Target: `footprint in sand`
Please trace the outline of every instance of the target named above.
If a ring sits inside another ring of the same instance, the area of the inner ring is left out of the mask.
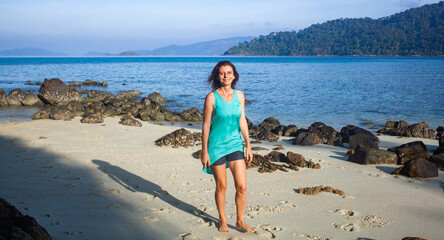
[[[337,210],[330,213],[338,213],[345,216],[353,216],[357,214],[353,211],[344,209],[337,209]]]
[[[267,196],[271,196],[270,195],[269,193],[260,193],[261,195],[269,197]]]
[[[117,204],[112,203],[110,204],[109,204],[105,207],[110,208],[117,208],[115,209],[120,208]]]
[[[327,238],[319,236],[312,235],[308,234],[296,233],[294,233],[293,236],[300,237],[302,237],[315,240],[328,240],[332,238]]]
[[[343,230],[349,232],[359,231],[359,227],[356,224],[352,223],[348,223],[340,225],[335,225],[335,227]]]
[[[146,217],[141,218],[145,221],[152,223],[158,222],[160,220],[158,218],[149,216],[147,217]]]
[[[108,193],[117,194],[121,193],[120,192],[119,190],[115,189],[111,189],[107,190]]]

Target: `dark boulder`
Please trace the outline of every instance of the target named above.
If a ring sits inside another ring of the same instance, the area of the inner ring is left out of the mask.
[[[4,89],[0,88],[0,94],[5,94],[5,93]]]
[[[331,127],[321,122],[315,122],[308,128],[308,132],[317,135],[321,142],[322,143],[328,145],[338,145],[339,140],[339,136],[338,132]]]
[[[44,104],[37,96],[31,93],[28,93],[22,101],[22,104],[25,106],[43,106]]]
[[[0,239],[8,239],[39,240],[51,240],[51,238],[47,231],[41,226],[37,222],[33,217],[27,215],[23,215],[19,210],[10,204],[4,199],[0,197]]]
[[[404,164],[408,161],[415,159],[420,158],[428,159],[429,158],[431,154],[428,152],[426,147],[422,141],[415,141],[409,143],[400,145],[400,146],[387,149],[389,151],[393,152],[397,154],[398,160],[397,164],[399,165],[403,165]]]
[[[51,111],[51,107],[44,107],[44,108],[34,114],[33,114],[32,118],[33,120],[44,119],[50,119]]]
[[[305,130],[299,130],[297,136],[296,134],[296,138],[293,139],[292,143],[293,145],[310,146],[322,143],[318,136],[314,133],[311,133]]]
[[[124,116],[121,118],[119,123],[123,125],[132,126],[142,127],[142,123],[135,119],[129,116]]]
[[[273,151],[263,157],[267,158],[266,159],[272,162],[287,162],[287,160],[285,154],[277,151]]]
[[[155,92],[150,94],[149,93],[148,98],[151,102],[152,103],[158,105],[162,107],[165,107],[166,105],[166,99],[162,97],[163,96],[159,93]]]
[[[352,150],[356,149],[357,146],[360,145],[367,148],[372,148],[377,149],[379,148],[378,143],[379,143],[379,139],[373,135],[359,133],[349,137],[349,149]]]
[[[171,122],[178,122],[182,121],[182,119],[179,115],[178,113],[171,111],[166,110],[162,110],[165,116],[165,120]]]
[[[0,93],[0,107],[4,107],[8,106],[7,96],[8,95],[3,92],[5,91],[1,92]],[[3,90],[2,88],[1,90]]]
[[[50,117],[55,120],[65,120],[65,121],[73,119],[75,116],[75,114],[69,110],[69,108],[65,105],[61,105],[57,106],[54,106],[51,110],[51,112]]]
[[[413,178],[425,178],[438,177],[438,170],[437,166],[433,163],[425,159],[421,158],[417,158],[409,161],[405,163],[405,165],[399,168],[392,172],[392,174],[398,175],[399,174],[407,176]]]
[[[158,105],[148,105],[141,109],[140,108],[137,117],[144,121],[154,121],[155,117],[154,115],[158,112],[160,112],[160,106]],[[163,120],[165,119],[165,115],[163,115]]]
[[[354,149],[355,150],[353,154],[349,156],[348,161],[364,165],[377,164],[375,165],[382,164],[391,164],[396,165],[397,163],[397,157],[396,153],[375,148],[370,148],[359,145]]]
[[[89,112],[94,113],[92,112],[97,112],[101,114],[103,114],[104,113],[106,109],[104,104],[101,102],[87,102],[85,105],[85,112]]]
[[[201,143],[201,133],[195,132],[196,133],[191,133],[191,132],[183,128],[181,128],[160,138],[155,141],[155,145],[162,147],[163,146],[170,146],[174,148],[183,147],[187,147],[191,146],[200,145]]]
[[[64,82],[56,78],[51,79],[45,79],[44,83],[41,86],[37,94],[38,97],[45,103],[53,105],[65,105],[72,101],[77,101],[81,102],[85,99],[82,95],[73,88],[68,87]]]
[[[98,82],[99,81],[95,81],[88,79],[86,80],[82,83],[82,85],[87,86],[102,86],[102,83]]]
[[[410,125],[404,121],[399,121],[401,122],[388,123],[387,122],[385,128],[378,131],[378,133],[383,134],[389,134],[393,136],[416,137],[421,138],[436,139],[437,133],[434,129],[429,129],[428,125],[424,122],[414,124]]]
[[[130,100],[137,96],[142,95],[142,92],[141,92],[137,90],[132,90],[130,91],[125,91],[121,92],[115,96],[117,97],[115,98],[122,100]]]
[[[104,121],[103,117],[101,112],[86,112],[83,116],[81,120],[82,123],[87,123],[91,124],[98,123],[103,123]]]
[[[196,122],[202,122],[203,120],[203,116],[201,112],[196,108],[192,108],[184,110],[178,115],[185,121]]]
[[[352,125],[348,125],[344,127],[343,127],[340,132],[339,134],[341,137],[343,143],[349,143],[349,137],[360,133],[362,134],[366,134],[375,139],[373,141],[379,143],[379,138],[378,138],[369,131],[359,127]]]
[[[268,129],[263,129],[257,134],[256,139],[258,140],[267,141],[274,142],[272,141],[277,141],[279,140],[279,136],[273,133]]]
[[[88,91],[87,96],[88,98],[84,100],[91,101],[102,101],[106,99],[106,98],[110,98],[114,97],[114,94],[107,92],[99,90],[90,90],[92,91]]]
[[[16,89],[11,90],[7,96],[8,105],[11,106],[21,106],[22,104],[23,99],[26,97],[26,92],[25,92],[21,89],[20,88],[16,88]]]
[[[273,117],[269,117],[265,119],[264,119],[262,123],[259,124],[259,127],[264,128],[270,130],[270,131],[274,129],[280,125],[279,120]]]
[[[284,125],[279,125],[279,126],[271,130],[271,132],[279,136],[283,136],[283,134],[285,127]]]
[[[254,126],[254,125],[247,117],[246,119],[248,127],[249,130],[253,128]]]
[[[76,82],[78,81],[74,82],[71,82],[67,85],[70,87],[81,87],[83,85],[82,82]]]
[[[442,170],[443,172],[444,170],[444,153],[439,153],[441,154],[436,154],[430,157],[428,160],[436,165],[438,169]]]
[[[85,111],[84,104],[77,101],[71,101],[67,106],[68,109],[76,116],[83,116],[83,115]]]
[[[316,164],[311,161],[309,161],[305,160],[304,156],[300,154],[294,153],[290,151],[288,152],[287,153],[287,165],[288,163],[291,169],[298,167],[319,169],[321,168],[321,167],[319,163],[316,163]]]
[[[297,125],[289,125],[285,127],[284,128],[282,136],[288,137],[293,136],[291,137],[296,136],[296,134],[298,130],[299,129],[295,126]]]

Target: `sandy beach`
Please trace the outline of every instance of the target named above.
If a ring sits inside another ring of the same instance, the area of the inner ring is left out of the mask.
[[[350,162],[344,156],[348,148],[320,145],[307,147],[291,145],[287,136],[276,142],[266,142],[252,145],[269,149],[255,152],[263,155],[268,154],[278,143],[284,147],[283,153],[290,151],[301,154],[307,159],[320,164],[322,169],[303,168],[299,171],[260,173],[254,168],[247,170],[248,190],[246,221],[259,230],[255,233],[241,233],[234,228],[235,221],[234,186],[230,172],[227,194],[227,214],[231,233],[225,234],[217,232],[217,212],[214,201],[214,184],[213,177],[202,172],[200,161],[191,156],[200,146],[185,148],[157,147],[153,141],[181,127],[174,125],[162,126],[145,122],[141,128],[119,125],[119,118],[106,118],[103,124],[82,124],[79,117],[69,121],[42,120],[14,123],[0,123],[0,197],[4,198],[26,215],[32,216],[56,239],[273,239],[401,239],[407,236],[441,240],[444,235],[444,174],[440,170],[438,178],[416,179],[389,174],[398,166],[388,165],[361,165]],[[437,140],[380,136],[382,150],[417,140],[423,141],[430,152],[439,146]],[[319,186],[328,186],[343,190],[347,196],[342,197],[336,194],[326,193],[310,196],[297,193],[297,188]],[[190,131],[201,131],[190,127]]]

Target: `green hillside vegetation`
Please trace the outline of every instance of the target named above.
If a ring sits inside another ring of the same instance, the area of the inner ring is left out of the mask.
[[[370,18],[349,19],[349,18],[333,20],[320,24],[315,24],[305,29],[299,31],[271,33],[267,36],[260,36],[248,42],[242,43],[227,50],[223,55],[264,56],[444,56],[444,0],[436,4],[425,5],[419,8],[413,8],[404,12],[381,18],[375,20]]]

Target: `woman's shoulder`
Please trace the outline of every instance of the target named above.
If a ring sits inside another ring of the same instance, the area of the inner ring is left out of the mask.
[[[240,90],[236,90],[238,89],[235,90],[238,96],[243,98],[244,97],[244,93]]]
[[[211,92],[207,94],[205,99],[207,100],[205,101],[214,101],[215,97],[214,91]]]

